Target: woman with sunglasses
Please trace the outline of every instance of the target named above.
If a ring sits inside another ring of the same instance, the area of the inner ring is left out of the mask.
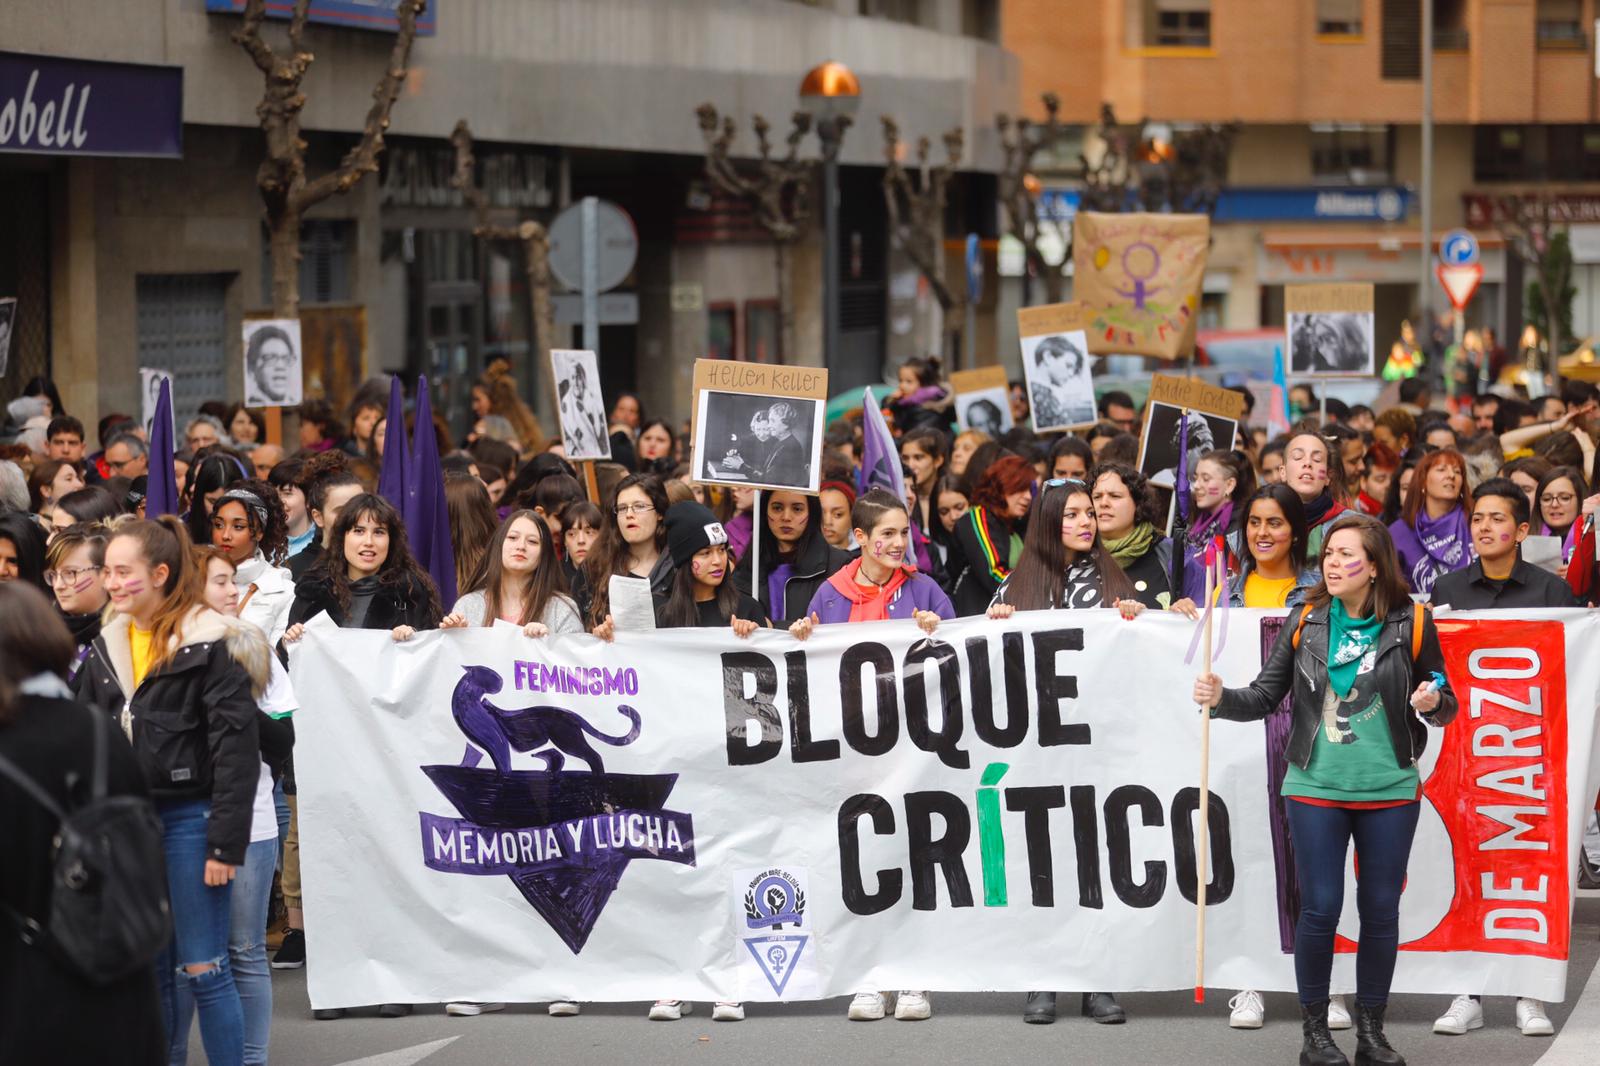
[[[1052,479],[1044,483],[1028,514],[1026,535],[1017,564],[1000,586],[986,612],[989,619],[1005,620],[1018,611],[1081,609],[1114,607],[1128,620],[1147,610],[1132,582],[1101,541],[1089,486],[1075,479]],[[1100,1024],[1123,1024],[1127,1014],[1111,992],[1084,992],[1080,1012]],[[1056,1017],[1056,993],[1052,991],[1029,992],[1022,1018],[1030,1024],[1052,1024]]]

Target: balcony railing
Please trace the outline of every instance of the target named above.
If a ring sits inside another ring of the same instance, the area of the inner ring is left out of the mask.
[[[1587,40],[1583,25],[1578,21],[1539,21],[1536,26],[1536,39],[1538,47],[1543,49],[1562,50],[1583,50],[1586,46]]]

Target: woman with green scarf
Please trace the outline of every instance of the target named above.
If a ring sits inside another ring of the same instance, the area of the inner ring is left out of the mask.
[[[1384,1038],[1384,1016],[1399,943],[1399,902],[1421,809],[1421,783],[1417,764],[1428,739],[1424,725],[1445,726],[1457,713],[1434,622],[1421,607],[1411,604],[1391,537],[1378,519],[1349,513],[1331,525],[1321,558],[1321,580],[1286,622],[1257,679],[1247,688],[1225,690],[1216,674],[1204,673],[1194,685],[1194,700],[1218,719],[1262,721],[1289,695],[1291,703],[1285,774],[1280,789],[1292,841],[1301,906],[1296,924],[1294,958],[1303,1022],[1302,1066],[1347,1066],[1348,1061],[1328,1032],[1329,988],[1336,930],[1344,902],[1345,871],[1352,842],[1360,856],[1356,1063],[1366,1066],[1403,1066],[1405,1060]]]
[[[1097,465],[1091,477],[1091,494],[1102,544],[1133,583],[1136,597],[1149,608],[1164,609],[1171,603],[1170,570],[1172,543],[1156,529],[1157,504],[1144,476],[1131,466],[1113,462]]]

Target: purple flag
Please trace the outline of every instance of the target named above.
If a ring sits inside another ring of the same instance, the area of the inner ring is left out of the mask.
[[[411,450],[406,437],[403,391],[399,375],[391,377],[391,393],[386,419],[383,456],[378,487],[379,494],[404,515],[406,510],[411,470]]]
[[[868,387],[863,393],[863,452],[862,463],[857,475],[858,491],[864,494],[869,488],[878,487],[888,490],[899,500],[905,500],[906,493],[900,456],[893,437],[871,391]]]
[[[150,432],[145,517],[152,519],[164,515],[179,515],[179,495],[175,479],[173,415],[170,378],[163,378],[160,383],[158,400]]]
[[[413,552],[419,564],[432,576],[440,596],[442,609],[448,611],[457,598],[452,542],[437,438],[433,424],[427,376],[423,375],[418,380],[415,423],[406,504],[402,509]]]

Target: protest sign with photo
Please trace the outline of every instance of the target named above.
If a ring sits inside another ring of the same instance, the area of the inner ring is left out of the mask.
[[[815,493],[819,487],[828,374],[826,369],[703,359],[696,361],[694,370],[693,477],[699,482],[766,489],[784,489]]]
[[[1139,470],[1156,485],[1167,489],[1175,486],[1180,454],[1187,442],[1186,470],[1192,475],[1197,461],[1207,450],[1232,448],[1245,407],[1244,397],[1236,392],[1195,379],[1153,374],[1141,439]],[[1187,410],[1190,416],[1186,421],[1183,416]]]
[[[959,430],[974,430],[985,433],[994,440],[1014,426],[1010,408],[1009,388],[1005,369],[998,365],[970,370],[953,372],[950,377],[954,398],[954,412]]]
[[[1033,424],[1036,431],[1065,430],[1092,425],[1096,419],[1096,407],[1086,333],[1092,317],[1081,303],[1061,304],[1018,309],[1017,315],[1023,369],[1027,385]]]
[[[172,374],[169,370],[154,368],[139,368],[140,380],[141,413],[140,422],[145,428],[147,434],[151,431],[159,400],[162,381],[172,381]],[[176,432],[176,411],[175,406],[173,412],[174,424],[173,431]]]
[[[249,407],[287,407],[300,405],[302,399],[303,379],[301,332],[299,319],[246,320],[243,324],[244,367],[244,404]]]
[[[0,378],[4,378],[9,366],[9,356],[12,336],[14,332],[17,307],[18,303],[15,297],[0,298]]]
[[[1374,286],[1370,284],[1319,284],[1285,286],[1286,336],[1290,374],[1301,376],[1373,376],[1376,372],[1376,350],[1374,332]]]
[[[528,640],[512,627],[419,633],[408,642],[315,620],[291,654],[305,919],[317,939],[307,987],[315,1009],[381,1003],[813,999],[873,988],[1019,992],[1039,988],[1153,991],[1195,987],[1196,846],[1209,839],[1205,983],[1215,989],[1293,990],[1292,932],[1300,907],[1275,781],[1289,730],[1274,721],[1211,723],[1208,817],[1197,817],[1202,722],[1192,703],[1194,623],[1165,611],[1125,621],[1110,609],[947,620],[931,640],[910,621],[818,626],[806,643],[767,629],[732,647],[723,633],[692,628]],[[1574,858],[1592,808],[1600,614],[1578,610],[1448,614],[1436,623],[1459,717],[1430,737],[1419,765],[1422,807],[1399,912],[1396,992],[1564,998],[1573,934]],[[1284,613],[1237,609],[1214,649],[1216,672],[1232,687],[1254,680]],[[1354,989],[1355,953],[1346,941],[1335,956],[1333,987]],[[1357,936],[1353,881],[1339,931]]]
[[[1136,354],[1175,360],[1193,346],[1201,288],[1209,243],[1209,217],[1202,215],[1162,214],[1110,214],[1079,211],[1074,220],[1074,297],[1088,308],[1091,318],[1087,333],[1090,352],[1105,354]]]
[[[558,401],[559,420],[564,454],[570,460],[610,460],[611,452],[606,410],[601,391],[597,357],[594,351],[553,349],[550,354]]]

